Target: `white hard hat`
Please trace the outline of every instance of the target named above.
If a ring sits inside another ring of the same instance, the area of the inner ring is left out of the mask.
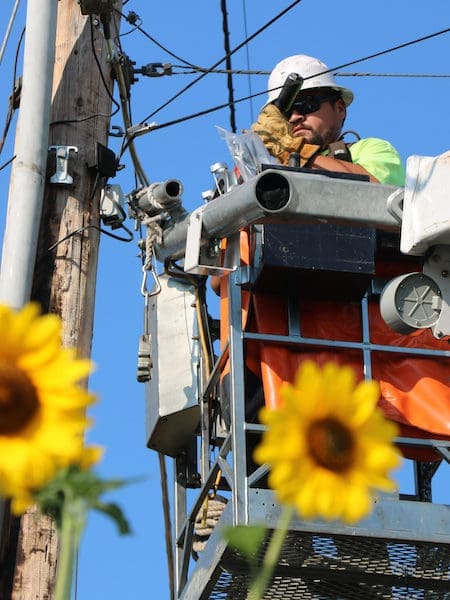
[[[284,59],[275,66],[269,77],[268,84],[268,103],[272,102],[277,98],[286,79],[290,73],[295,73],[301,76],[304,80],[301,90],[326,87],[327,88],[332,88],[340,92],[346,106],[350,105],[353,100],[354,96],[352,91],[337,84],[333,75],[329,70],[328,66],[319,59],[301,54],[288,57]]]

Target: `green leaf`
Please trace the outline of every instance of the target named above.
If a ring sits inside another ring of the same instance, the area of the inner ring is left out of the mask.
[[[83,509],[86,514],[91,509],[99,510],[112,518],[118,527],[121,534],[130,533],[130,528],[121,509],[116,504],[103,502],[100,497],[105,493],[110,492],[131,483],[141,480],[143,478],[135,478],[131,480],[116,479],[102,480],[93,470],[83,470],[76,464],[59,471],[53,480],[35,494],[35,499],[42,513],[51,516],[55,521],[58,528],[62,526],[63,513],[83,503]]]
[[[107,503],[97,502],[93,508],[99,511],[112,518],[113,521],[115,521],[121,535],[131,534],[131,530],[128,522],[121,508],[117,504],[113,503]]]
[[[223,534],[226,540],[237,550],[249,560],[252,561],[256,560],[256,556],[268,532],[267,527],[255,525],[257,526],[246,526],[226,527]]]

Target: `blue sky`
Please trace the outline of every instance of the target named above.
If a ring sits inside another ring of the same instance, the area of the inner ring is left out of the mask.
[[[137,348],[143,325],[143,301],[140,290],[142,276],[136,240],[127,244],[104,236],[101,240],[92,356],[97,366],[90,385],[102,400],[91,412],[95,424],[88,439],[106,447],[105,457],[98,469],[104,476],[144,478],[113,495],[128,515],[134,535],[120,538],[111,522],[99,515],[91,514],[80,553],[77,583],[77,600],[169,599],[158,457],[146,448],[144,387],[136,381]],[[231,57],[233,69],[270,71],[281,58],[302,52],[320,58],[333,68],[445,29],[450,26],[449,1],[389,0],[367,3],[355,0],[304,0]],[[373,136],[388,139],[397,147],[404,161],[413,154],[436,156],[450,148],[450,120],[448,114],[450,77],[387,77],[391,74],[450,75],[449,53],[450,33],[445,34],[342,69],[338,81],[353,90],[356,98],[349,110],[346,126],[364,137]],[[213,186],[209,165],[222,160],[232,166],[226,147],[215,126],[230,129],[230,111],[223,109],[137,138],[138,154],[151,183],[177,177],[184,185],[183,204],[189,212],[202,204],[201,193]],[[149,2],[128,1],[122,11],[134,11],[140,16],[142,29],[179,58],[208,68],[225,55],[220,0]],[[151,118],[161,124],[228,102],[227,76],[211,73]],[[138,123],[192,81],[197,76],[184,74],[149,79],[140,75],[131,92],[132,122]],[[288,6],[288,1],[227,1],[231,48],[235,47]],[[153,62],[181,64],[137,30],[121,37],[123,50],[138,67]],[[22,1],[0,69],[2,80],[0,92],[0,127],[6,114],[16,44],[24,23],[26,2]],[[267,75],[234,75],[234,94],[236,99],[266,90]],[[237,130],[248,128],[264,101],[261,96],[236,105]],[[448,465],[443,466],[435,479],[435,501],[448,502]],[[4,227],[10,167],[0,170],[0,230]],[[131,161],[126,154],[123,169],[114,180],[128,193],[135,187]],[[0,40],[4,34],[14,0],[2,0],[0,19]],[[15,119],[0,159],[0,166],[12,156]],[[407,468],[399,478],[406,492],[411,483]],[[130,32],[131,27],[123,21],[122,33]],[[122,125],[119,113],[110,124]],[[110,147],[117,151],[117,139],[111,138]]]

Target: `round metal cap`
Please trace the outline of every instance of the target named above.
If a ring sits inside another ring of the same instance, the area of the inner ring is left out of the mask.
[[[441,312],[442,293],[437,283],[430,277],[422,273],[410,273],[396,278],[389,282],[384,288],[380,298],[380,309],[383,319],[391,328],[400,333],[408,334],[415,330],[432,327],[437,321]]]

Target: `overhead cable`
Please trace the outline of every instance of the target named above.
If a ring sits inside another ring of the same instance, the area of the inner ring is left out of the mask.
[[[2,45],[0,49],[0,64],[1,64],[3,57],[8,41],[12,28],[17,11],[19,4],[20,0],[16,0],[12,10],[11,15],[7,27]]]
[[[389,77],[393,78],[397,77],[424,78],[449,78],[450,74],[442,73],[444,74],[434,73],[436,74],[422,73],[382,73],[360,72],[347,72],[335,71],[332,73],[336,76],[351,77]],[[252,69],[233,69],[230,71],[227,69],[214,69],[208,73],[215,74],[226,74],[230,73],[234,75],[261,75],[268,76],[271,72],[270,70]],[[172,69],[170,75],[191,75],[195,72],[194,70],[179,72],[172,70],[175,68],[186,68],[182,65],[171,64]],[[205,71],[208,69],[201,67],[197,67],[198,71]]]
[[[5,168],[11,163],[12,163],[15,158],[15,155],[12,157],[0,166],[0,171],[1,171]]]
[[[143,29],[138,23],[134,23],[133,31],[136,30],[140,31],[140,32],[157,46],[169,55],[183,63],[187,66],[195,70],[199,69],[199,67],[192,63],[178,56],[172,52]],[[120,11],[118,9],[114,9],[116,13],[129,22],[130,17],[124,14]]]
[[[390,53],[411,45],[422,42],[450,31],[450,28],[410,41],[364,57],[329,69],[322,73],[327,73],[331,72],[337,75],[344,75],[337,70],[377,57]],[[217,111],[227,107],[229,103],[224,103],[189,115],[160,124],[153,124],[148,126],[137,132],[137,135],[153,130],[161,129]],[[261,92],[255,93],[250,96],[235,99],[234,103],[237,104],[250,99],[258,97],[267,93],[267,89]],[[431,77],[450,77],[450,75],[444,74],[442,75],[424,75]],[[315,74],[304,78],[305,81],[315,76]],[[350,74],[353,76],[358,76],[358,74]],[[400,74],[399,77],[408,76]],[[415,75],[415,77],[420,77],[423,75]],[[152,115],[155,114],[156,110]]]
[[[450,74],[424,74],[402,73],[379,73],[357,72],[350,73],[342,72],[337,72],[333,74],[337,76],[348,77],[374,77],[397,78],[450,78]]]
[[[247,19],[246,4],[246,0],[242,0],[243,20],[245,37],[248,37]],[[246,53],[247,69],[250,70],[250,61],[249,46],[247,43],[246,48]],[[252,96],[252,89],[250,73],[247,73],[248,77],[248,87],[249,95]],[[252,123],[254,121],[253,108],[253,104],[254,103],[250,102],[250,119]]]
[[[321,74],[332,72],[334,73],[336,70],[345,68],[365,61],[371,59],[393,52],[398,50],[433,38],[438,36],[449,32],[450,28],[448,28],[443,30],[406,42],[382,51],[342,64],[335,67],[322,72]]]
[[[234,102],[234,95],[233,84],[230,49],[228,20],[226,0],[221,0],[222,23],[224,36],[224,48],[226,56],[226,66],[229,71],[227,75],[228,96],[230,111],[230,127],[232,132],[236,133],[236,116]]]
[[[171,103],[198,82],[213,69],[226,60],[229,55],[221,58],[206,71],[202,73],[199,77],[192,81],[175,95],[154,111],[144,118],[141,122],[145,122]],[[233,49],[229,54],[231,56],[274,23],[302,1],[303,0],[296,0],[279,13],[250,36]]]
[[[25,34],[25,28],[23,28],[18,40],[15,53],[13,72],[12,91],[9,100],[9,106],[7,115],[5,121],[4,129],[0,141],[0,153],[2,152],[8,133],[10,125],[11,124],[14,112],[18,107],[20,102],[21,84],[21,78],[17,79],[17,71],[20,48]]]

